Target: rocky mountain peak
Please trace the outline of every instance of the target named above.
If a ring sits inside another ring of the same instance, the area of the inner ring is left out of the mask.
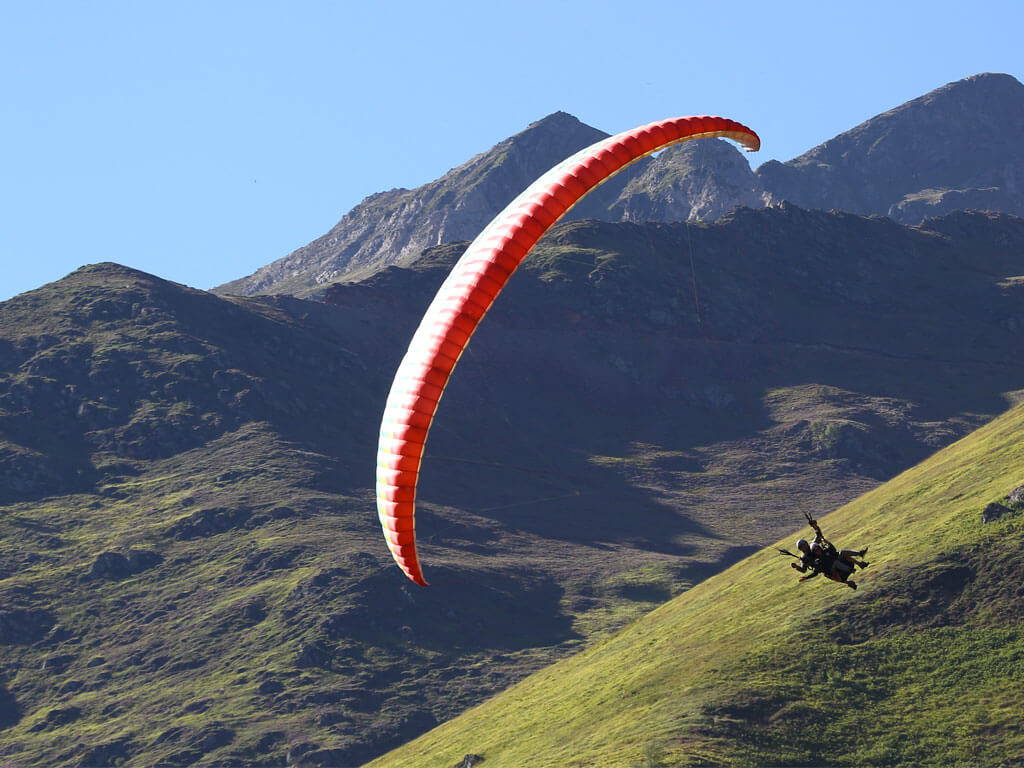
[[[714,220],[736,206],[759,207],[763,205],[760,184],[742,153],[733,145],[723,139],[685,143],[668,148],[653,158],[640,173],[628,182],[610,209],[612,219],[627,221],[661,221]]]
[[[573,132],[582,131],[595,132],[604,136],[608,135],[589,127],[570,113],[558,110],[532,123],[525,129],[510,139],[516,139],[540,132]]]
[[[1013,128],[1024,124],[1024,86],[1010,75],[984,73],[953,82],[872,118],[788,162],[769,161],[753,172],[744,157],[726,141],[705,141],[683,144],[635,163],[589,194],[565,217],[570,220],[643,221],[714,220],[736,206],[760,207],[788,200],[804,208],[882,215],[911,226],[955,210],[997,210],[1024,216],[1024,154]],[[608,135],[558,110],[431,182],[413,190],[395,189],[370,196],[344,216],[328,234],[251,275],[215,289],[218,293],[289,293],[301,296],[319,295],[332,282],[362,279],[389,265],[408,265],[430,246],[473,239],[500,210],[537,177],[568,156]]]
[[[785,163],[770,161],[755,172],[768,194],[768,201],[786,199],[804,207],[845,210],[861,214],[881,213],[909,225],[960,208],[996,209],[1024,215],[1024,154],[1012,126],[1024,125],[1024,86],[1013,77],[1001,74],[979,74],[947,85],[879,115]]]
[[[475,237],[495,215],[538,176],[574,152],[607,136],[564,112],[555,112],[457,167],[435,181],[413,190],[398,189],[366,198],[323,237],[245,278],[218,287],[215,292],[249,294],[269,291],[308,295],[330,282],[364,276],[387,265],[408,263],[428,247]]]

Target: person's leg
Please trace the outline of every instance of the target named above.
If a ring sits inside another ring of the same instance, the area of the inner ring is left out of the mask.
[[[853,566],[858,566],[865,569],[869,564],[868,562],[856,559],[864,557],[862,553],[867,551],[865,550],[856,551],[852,550],[842,550],[839,554],[840,559]]]

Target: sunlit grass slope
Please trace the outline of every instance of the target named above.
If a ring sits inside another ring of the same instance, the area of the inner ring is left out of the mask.
[[[369,764],[373,766],[455,766],[468,752],[484,756],[486,768],[594,766],[771,765],[881,765],[1020,764],[1024,759],[1024,586],[1024,510],[983,525],[981,511],[1024,483],[1024,407],[1019,407],[875,490],[821,519],[826,535],[842,546],[869,547],[870,568],[857,577],[857,592],[821,578],[803,584],[772,546],[711,578],[590,649],[530,677],[495,698]]]

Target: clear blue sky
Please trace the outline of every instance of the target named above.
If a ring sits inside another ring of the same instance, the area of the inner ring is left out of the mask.
[[[764,149],[750,161],[788,160],[855,124],[951,81],[988,70],[1024,77],[1024,2],[721,3],[528,0],[524,2],[283,2],[235,1],[41,2],[0,0],[0,300],[59,278],[83,264],[112,260],[202,289],[243,276],[321,235],[362,198],[379,190],[422,185],[552,111],[564,110],[609,134],[674,114],[720,114],[748,124],[761,134]]]

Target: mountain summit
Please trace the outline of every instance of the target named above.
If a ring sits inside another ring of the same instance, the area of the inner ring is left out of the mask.
[[[759,207],[787,200],[805,208],[835,209],[886,216],[910,226],[957,209],[999,210],[1024,216],[1024,156],[1010,127],[1024,125],[1024,85],[1008,74],[979,74],[947,85],[875,117],[787,162],[769,161],[753,172],[740,152],[725,141],[699,142],[673,147],[633,165],[591,193],[565,217],[569,220],[589,218],[610,221],[665,221],[714,220],[736,206]],[[351,210],[326,235],[245,277],[213,289],[220,294],[288,293],[311,296],[333,281],[359,279],[390,265],[407,265],[427,247],[474,238],[493,216],[540,175],[572,153],[608,135],[566,113],[557,111],[417,190],[397,189],[372,195]]]
[[[441,178],[413,190],[399,188],[367,197],[340,220],[327,234],[249,276],[217,287],[216,293],[251,294],[265,292],[308,294],[337,279],[364,276],[384,266],[408,263],[425,249],[435,245],[474,238],[496,214],[537,177],[568,156],[608,135],[563,112],[555,112],[448,172]]]
[[[882,214],[906,224],[919,224],[925,217],[943,214],[958,209],[993,209],[1024,216],[1024,155],[1019,142],[1019,129],[1024,123],[1024,85],[1006,74],[980,74],[947,85],[875,117],[788,162],[767,161],[756,173],[771,200],[787,200],[807,208],[838,209],[864,214]]]

